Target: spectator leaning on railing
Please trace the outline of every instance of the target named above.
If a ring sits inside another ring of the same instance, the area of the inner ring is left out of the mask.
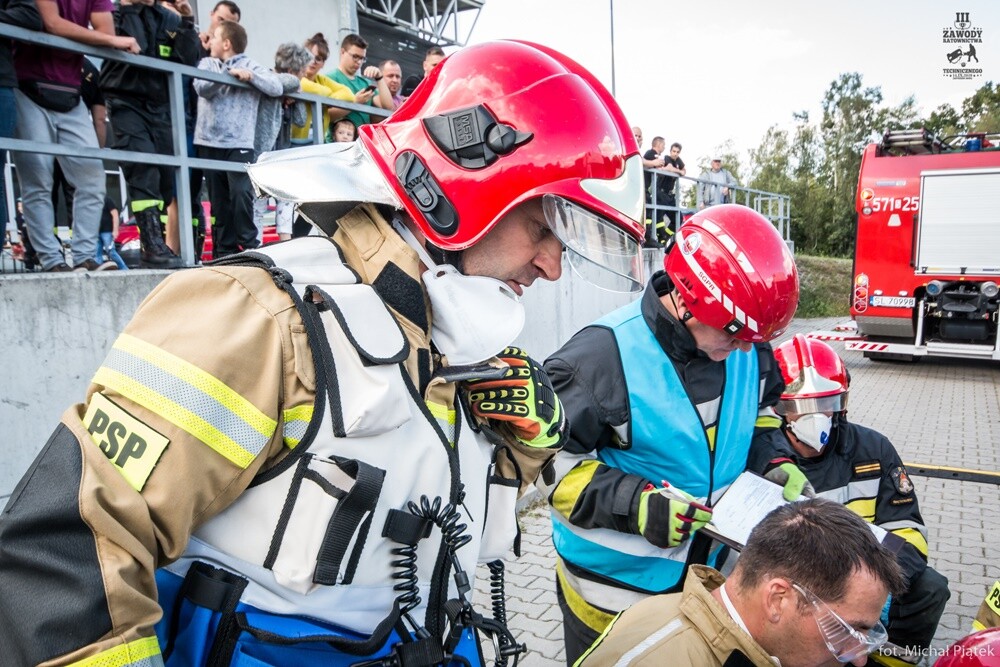
[[[207,80],[197,80],[194,85],[199,98],[195,142],[199,157],[246,164],[255,161],[254,149],[257,114],[262,94],[277,98],[284,92],[277,74],[253,61],[244,54],[248,38],[243,27],[234,22],[224,22],[215,28],[210,40],[210,57],[202,59],[197,67],[205,71],[228,74],[252,87],[238,87]],[[212,230],[213,254],[216,258],[260,246],[252,212],[252,189],[247,172],[210,171],[207,179],[214,223]]]
[[[348,87],[354,95],[352,101],[361,105],[370,105],[391,111],[394,107],[392,97],[388,87],[388,82],[383,79],[383,74],[377,66],[369,65],[362,70],[367,54],[367,42],[359,35],[351,33],[344,37],[341,44],[338,68],[332,71],[329,76],[337,82]],[[346,115],[358,126],[371,122],[371,115],[352,111]]]
[[[201,193],[204,180],[204,170],[192,168],[189,172],[190,211],[194,234],[195,252],[195,262],[200,260],[206,232],[205,210],[202,206]],[[241,11],[238,5],[230,0],[219,0],[209,15],[209,25],[207,31],[199,33],[199,57],[205,57],[209,55],[208,47],[209,33],[224,20],[239,23],[241,19]],[[194,78],[184,77],[184,88],[185,123],[188,154],[195,155],[194,134],[197,115],[197,97],[193,87]],[[168,217],[165,242],[177,254],[180,249],[180,236],[177,222],[176,197],[168,207]]]
[[[112,119],[111,146],[116,149],[171,156],[174,152],[168,79],[167,73],[109,60],[102,67],[100,81]],[[199,43],[193,20],[193,12],[188,0],[174,0],[168,7],[139,0],[122,0],[114,15],[115,32],[119,35],[133,37],[138,43],[144,56],[192,65],[198,62]],[[161,217],[174,196],[174,169],[151,162],[123,162],[122,167],[128,190],[129,206],[140,232],[140,266],[150,268],[180,268],[183,262],[165,243],[161,227]]]
[[[258,109],[255,143],[255,151],[258,156],[262,153],[291,147],[291,129],[293,125],[303,125],[306,121],[305,103],[288,97],[278,98],[263,96]],[[306,68],[313,61],[313,56],[305,47],[293,42],[280,44],[276,52],[274,69],[282,84],[285,95],[299,91],[301,78]],[[275,226],[280,240],[291,239],[294,213],[294,203],[276,198]],[[254,223],[259,232],[267,203],[267,198],[256,198],[254,202]]]
[[[12,53],[13,41],[0,37],[0,138],[13,138],[16,124],[16,109],[14,97],[14,90],[18,84],[13,64]],[[0,22],[33,30],[42,30],[42,22],[34,0],[0,0]],[[6,229],[8,218],[3,169],[0,169],[0,229]]]
[[[305,41],[304,46],[312,54],[313,58],[306,68],[301,80],[301,92],[328,97],[342,101],[354,102],[354,95],[349,88],[320,73],[319,70],[325,65],[330,51],[328,42],[322,33],[317,33]],[[295,124],[292,128],[292,143],[303,145],[312,143],[312,122],[313,104],[306,104],[306,121],[304,125]],[[324,109],[322,137],[326,137],[330,122],[345,117],[349,112],[345,109],[331,106]]]
[[[77,270],[96,270],[95,255],[99,224],[106,189],[103,165],[100,160],[65,156],[56,157],[39,153],[18,152],[13,155],[20,184],[27,228],[32,236],[44,271],[68,271],[59,242],[51,233],[54,223],[54,212],[51,199],[54,160],[58,160],[67,179],[77,191],[73,204],[74,232],[71,247]],[[82,54],[25,43],[18,45],[14,60],[19,89],[14,94],[18,120],[15,135],[18,139],[94,148],[99,146],[91,119],[80,95]],[[117,48],[137,54],[141,49],[133,37],[115,36],[111,0],[38,0],[37,4],[46,32],[90,45]]]

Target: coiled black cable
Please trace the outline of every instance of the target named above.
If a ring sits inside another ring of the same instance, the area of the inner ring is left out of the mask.
[[[459,522],[461,517],[457,507],[450,503],[442,506],[442,498],[436,497],[432,503],[427,496],[421,496],[419,505],[412,501],[408,502],[407,509],[415,515],[429,520],[441,529],[444,541],[454,554],[458,549],[472,541],[472,536],[465,533],[467,525]]]
[[[507,630],[506,600],[504,575],[506,570],[503,561],[498,559],[487,563],[490,574],[490,594],[491,606],[494,620],[503,628],[503,632],[495,633],[498,649],[495,663],[496,667],[506,667],[509,655],[514,654],[514,664],[517,664],[520,651],[510,649],[520,649]]]
[[[492,610],[494,619],[506,626],[507,619],[506,614],[505,588],[504,575],[505,569],[503,561],[499,560],[495,560],[486,564],[490,572],[490,597]]]
[[[408,612],[419,606],[422,600],[419,594],[417,566],[417,545],[413,544],[391,549],[390,553],[398,559],[390,561],[390,567],[399,569],[391,574],[391,578],[398,581],[392,588],[398,593],[396,600],[399,604],[401,614],[411,621]]]

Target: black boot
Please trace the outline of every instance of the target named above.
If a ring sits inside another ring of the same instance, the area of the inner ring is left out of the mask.
[[[182,259],[173,253],[164,241],[161,224],[157,210],[152,207],[135,213],[135,218],[140,234],[140,268],[177,269],[183,266]]]

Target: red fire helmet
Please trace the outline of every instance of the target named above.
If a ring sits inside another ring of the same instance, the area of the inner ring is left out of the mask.
[[[774,353],[786,386],[776,410],[780,414],[801,415],[822,412],[841,412],[847,409],[849,376],[845,366],[838,354],[826,343],[799,334],[775,348]]]
[[[797,270],[789,249],[772,224],[760,214],[742,205],[729,204],[709,207],[695,214],[679,228],[675,243],[665,258],[665,268],[693,316],[703,323],[726,332],[743,341],[754,342],[770,341],[782,334],[792,318],[798,303],[799,290]]]
[[[570,253],[569,260],[577,271],[607,289],[642,289],[641,240],[644,202],[642,165],[635,140],[619,106],[595,76],[569,58],[544,46],[514,41],[498,41],[463,48],[441,61],[394,114],[381,123],[361,126],[358,136],[402,201],[406,210],[431,244],[447,250],[462,250],[478,242],[512,209],[528,199],[541,198],[548,223]]]
[[[952,644],[940,658],[934,663],[934,667],[1000,667],[1000,627],[992,627],[970,634]]]

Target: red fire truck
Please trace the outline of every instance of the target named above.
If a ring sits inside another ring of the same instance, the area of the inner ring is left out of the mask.
[[[851,314],[856,326],[856,337],[843,337],[847,350],[859,350],[872,359],[914,360],[927,355],[1000,360],[1000,338],[998,334],[998,298],[1000,278],[1000,134],[969,134],[940,139],[923,129],[887,132],[881,142],[866,146],[862,159],[856,198],[857,221],[851,304]]]

